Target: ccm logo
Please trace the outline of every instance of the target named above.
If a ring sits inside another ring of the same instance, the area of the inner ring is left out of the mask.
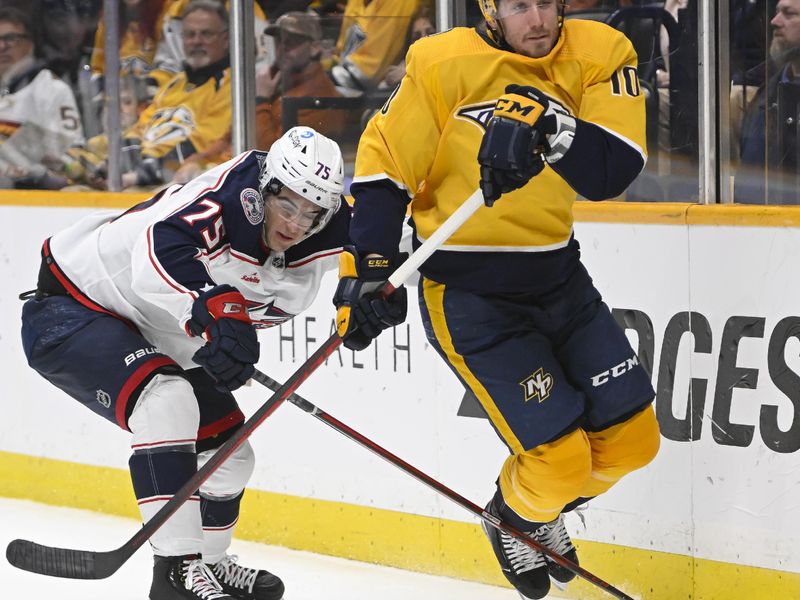
[[[628,359],[606,371],[592,377],[591,378],[593,387],[598,387],[608,382],[612,378],[617,378],[629,371],[635,366],[639,364],[638,358],[634,355],[633,357]]]
[[[158,353],[157,348],[153,347],[149,348],[145,348],[139,349],[125,356],[124,360],[125,366],[128,366],[136,360],[145,356],[154,354]]]

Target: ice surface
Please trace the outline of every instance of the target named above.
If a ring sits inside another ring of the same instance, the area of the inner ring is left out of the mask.
[[[27,501],[0,498],[0,545],[4,551],[0,563],[0,589],[2,598],[77,600],[146,600],[149,592],[152,563],[149,547],[142,548],[114,575],[105,580],[81,581],[54,578],[28,573],[12,567],[5,559],[5,549],[11,539],[22,538],[49,545],[101,551],[121,546],[140,526],[132,520],[73,509],[48,506]],[[279,575],[287,585],[285,600],[445,600],[518,600],[519,596],[513,590],[406,571],[255,543],[234,540],[231,552],[238,555],[242,564],[267,569]]]

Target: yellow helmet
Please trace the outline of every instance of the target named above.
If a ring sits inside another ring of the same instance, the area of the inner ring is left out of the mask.
[[[501,26],[497,18],[497,2],[494,0],[478,0],[479,7],[487,25],[487,32],[494,41],[499,43],[502,39],[503,35]]]

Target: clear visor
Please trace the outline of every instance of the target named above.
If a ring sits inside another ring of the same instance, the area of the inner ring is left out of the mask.
[[[548,10],[559,5],[559,0],[507,0],[498,3],[497,18],[501,20],[507,18],[527,13],[535,8],[540,11]]]
[[[293,199],[271,196],[268,201],[268,205],[271,213],[285,221],[292,223],[306,230],[308,230],[316,226],[324,216],[327,211],[307,201],[302,202],[305,206]]]

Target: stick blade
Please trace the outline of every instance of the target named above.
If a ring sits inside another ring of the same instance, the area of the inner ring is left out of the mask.
[[[6,556],[9,563],[18,568],[31,572],[50,576],[74,579],[101,579],[109,576],[113,571],[104,573],[102,569],[97,569],[96,553],[94,552],[45,546],[27,540],[17,539],[9,543],[6,552]]]

